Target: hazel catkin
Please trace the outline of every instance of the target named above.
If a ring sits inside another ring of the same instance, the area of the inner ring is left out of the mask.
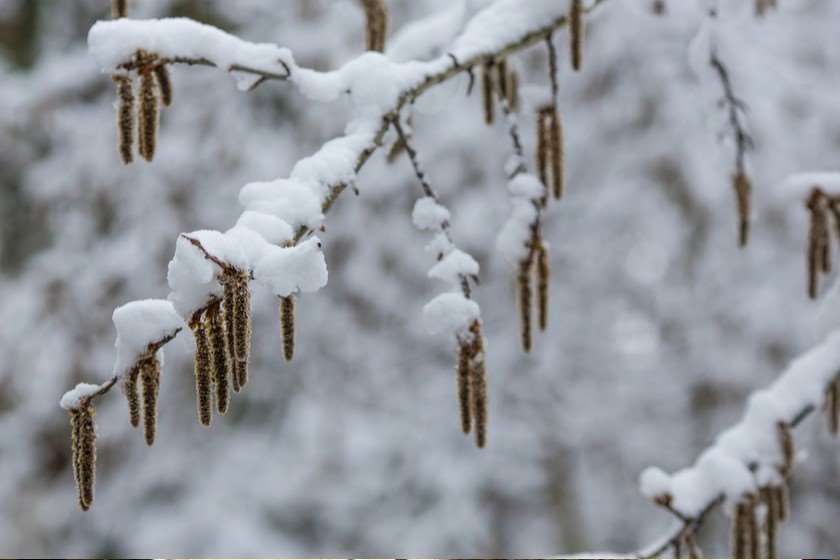
[[[140,377],[142,388],[144,429],[146,442],[149,446],[153,445],[156,435],[157,413],[157,405],[160,383],[160,363],[155,356],[146,360],[142,363]]]
[[[280,297],[280,317],[284,359],[289,362],[293,359],[295,346],[295,305],[294,296]]]
[[[153,160],[156,148],[159,117],[158,97],[155,86],[155,80],[150,70],[140,71],[140,98],[138,120],[139,153],[145,160],[150,162]]]
[[[196,351],[194,359],[194,368],[198,417],[201,424],[208,427],[211,423],[212,413],[211,393],[212,387],[212,365],[208,330],[209,326],[206,320],[200,319],[194,326],[193,330],[196,344]]]
[[[117,113],[117,130],[118,152],[123,163],[127,165],[133,162],[133,154],[135,130],[135,100],[131,78],[121,75],[114,75],[113,79],[117,87],[118,104]]]
[[[71,428],[71,440],[73,471],[78,494],[79,503],[82,510],[87,511],[92,505],[94,497],[96,455],[95,409],[89,402],[82,402],[78,409],[70,410]]]

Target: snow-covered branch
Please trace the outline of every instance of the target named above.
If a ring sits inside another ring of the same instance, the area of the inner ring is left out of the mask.
[[[638,557],[656,557],[672,548],[674,555],[696,547],[695,536],[708,515],[720,505],[732,519],[733,537],[733,558],[775,557],[777,523],[787,518],[787,493],[796,457],[792,431],[816,410],[824,409],[830,432],[836,435],[840,421],[840,373],[840,331],[834,331],[823,342],[795,360],[770,387],[756,392],[749,398],[746,410],[740,422],[720,434],[715,443],[701,454],[694,465],[669,475],[656,467],[649,467],[640,475],[640,487],[644,495],[677,517],[678,523],[663,536],[638,552]]]

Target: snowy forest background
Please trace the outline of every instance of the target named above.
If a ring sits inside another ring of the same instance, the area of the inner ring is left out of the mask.
[[[638,493],[637,474],[650,463],[672,470],[684,466],[741,414],[747,393],[767,383],[825,332],[825,310],[805,296],[806,190],[785,180],[793,172],[837,169],[840,156],[840,3],[812,0],[780,1],[779,9],[757,20],[750,1],[724,0],[721,13],[732,45],[727,62],[739,95],[746,103],[755,147],[750,159],[754,207],[751,243],[738,249],[728,148],[720,144],[723,117],[715,103],[717,84],[700,82],[688,63],[688,45],[703,19],[698,3],[668,0],[666,14],[654,17],[646,0],[609,0],[589,20],[583,72],[571,72],[563,44],[560,105],[566,129],[567,196],[549,212],[545,227],[554,269],[550,326],[530,356],[520,353],[512,274],[492,248],[509,210],[502,165],[510,150],[503,124],[484,125],[479,95],[450,90],[416,120],[417,145],[434,184],[453,212],[454,238],[481,262],[483,282],[475,294],[484,311],[490,398],[489,445],[481,451],[459,433],[450,341],[426,336],[419,312],[436,288],[426,277],[425,237],[410,225],[417,184],[406,159],[389,166],[379,153],[360,175],[358,198],[347,192],[328,217],[324,240],[330,286],[298,302],[298,350],[292,364],[281,361],[276,306],[268,294],[256,292],[251,388],[233,400],[231,411],[208,431],[195,421],[191,349],[184,339],[168,346],[157,444],[150,450],[128,425],[123,399],[104,400],[96,417],[100,428],[97,506],[83,515],[74,500],[67,416],[55,404],[62,392],[82,380],[105,380],[113,365],[112,309],[128,300],[166,296],[166,267],[180,231],[228,227],[240,213],[236,193],[247,182],[285,176],[294,163],[343,130],[347,107],[314,105],[280,82],[244,94],[215,69],[173,67],[176,101],[164,114],[156,162],[123,167],[115,151],[114,86],[88,55],[84,39],[92,23],[109,15],[105,0],[0,0],[0,426],[0,553],[4,555],[123,556],[223,555],[534,556],[585,550],[631,551],[659,533],[671,520]],[[356,2],[345,0],[145,0],[132,5],[132,18],[185,15],[254,40],[289,46],[302,66],[336,68],[363,50],[364,17]],[[792,520],[782,528],[781,556],[827,556],[840,550],[836,522],[840,507],[840,453],[818,421],[799,427],[798,445],[808,453],[792,480]],[[392,29],[453,5],[450,0],[391,0]],[[516,57],[525,79],[545,83],[545,50],[536,48]],[[704,528],[706,553],[726,555],[726,522],[718,515]],[[533,153],[533,119],[524,119],[526,148]],[[486,2],[468,0],[468,11]]]

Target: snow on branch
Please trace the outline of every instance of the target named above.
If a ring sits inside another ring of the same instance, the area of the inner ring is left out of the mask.
[[[479,267],[473,258],[455,248],[448,234],[448,215],[424,177],[400,119],[401,111],[430,89],[458,75],[543,41],[559,28],[568,25],[568,5],[561,2],[522,3],[517,0],[499,0],[481,11],[465,28],[448,53],[428,62],[395,62],[378,52],[366,52],[333,72],[318,72],[296,66],[290,50],[272,44],[250,43],[215,28],[182,18],[140,21],[123,18],[95,24],[88,35],[89,50],[104,72],[112,73],[118,89],[119,154],[129,164],[137,138],[140,156],[152,160],[160,106],[172,101],[172,85],[165,70],[169,64],[212,65],[235,75],[241,89],[248,90],[269,79],[290,82],[312,101],[330,102],[347,95],[353,112],[343,136],[327,142],[318,152],[296,163],[289,178],[246,184],[239,194],[245,210],[234,227],[225,232],[199,231],[179,236],[168,272],[169,302],[132,302],[114,314],[120,336],[115,377],[103,386],[81,385],[61,399],[71,412],[74,429],[74,459],[82,509],[91,507],[95,455],[92,399],[107,392],[123,376],[132,426],[140,425],[139,386],[141,382],[146,442],[153,444],[162,347],[188,325],[195,339],[195,374],[197,415],[203,426],[211,423],[213,399],[220,415],[227,412],[231,390],[238,393],[247,381],[251,328],[250,281],[266,284],[279,299],[285,358],[293,357],[295,295],[315,291],[327,284],[327,271],[319,239],[314,236],[335,200],[349,186],[393,126],[404,143],[426,194],[413,213],[416,225],[437,231],[430,248],[438,261],[429,275],[457,285],[460,292],[448,292],[429,303],[425,314],[454,333],[459,346],[459,396],[465,433],[474,425],[478,446],[485,443],[486,405],[484,346],[478,305],[469,298]],[[520,178],[511,183],[514,195],[528,196],[534,185]],[[578,17],[606,1],[594,0]],[[131,317],[143,318],[135,327]],[[510,134],[516,135],[513,117]],[[139,99],[134,89],[139,80]]]
[[[695,536],[708,514],[721,504],[732,520],[734,558],[775,558],[776,526],[788,516],[787,493],[796,459],[793,430],[813,412],[823,407],[830,432],[837,436],[840,414],[840,332],[835,330],[823,342],[795,360],[770,387],[756,392],[749,398],[745,413],[739,422],[719,435],[715,443],[701,454],[693,466],[668,474],[655,467],[649,467],[640,475],[640,489],[645,496],[677,517],[679,524],[665,536],[638,552],[639,557],[658,557],[670,548],[678,558],[678,552],[696,547]]]

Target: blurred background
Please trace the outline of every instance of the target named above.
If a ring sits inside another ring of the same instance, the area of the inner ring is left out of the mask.
[[[650,463],[672,470],[688,465],[720,430],[739,419],[748,392],[772,381],[791,359],[819,340],[819,306],[805,294],[806,192],[784,185],[793,172],[836,169],[840,155],[840,4],[815,0],[779,1],[779,9],[757,19],[750,1],[724,0],[721,12],[733,85],[746,104],[756,148],[749,158],[755,203],[752,241],[744,251],[736,247],[736,218],[729,178],[732,162],[717,101],[718,83],[701,83],[688,64],[688,44],[701,23],[700,3],[665,0],[665,13],[655,17],[647,0],[609,0],[589,21],[582,73],[570,72],[565,33],[558,35],[562,113],[567,137],[567,198],[551,206],[546,225],[553,270],[550,326],[527,357],[519,349],[512,273],[494,250],[495,236],[510,211],[502,168],[510,147],[502,124],[484,126],[479,98],[453,87],[415,119],[417,144],[432,181],[452,210],[455,239],[481,262],[483,280],[476,297],[484,310],[489,360],[490,419],[488,448],[480,451],[459,430],[451,341],[427,337],[419,322],[421,307],[440,287],[427,277],[426,236],[413,228],[409,213],[420,190],[405,159],[389,166],[379,153],[359,176],[359,197],[347,192],[329,215],[323,239],[330,271],[329,287],[298,304],[298,351],[291,365],[282,361],[276,305],[271,295],[257,290],[251,383],[209,430],[196,421],[190,341],[183,337],[166,348],[157,443],[150,449],[128,423],[126,403],[116,390],[98,404],[99,454],[96,503],[88,514],[77,507],[70,462],[69,422],[57,399],[79,381],[104,381],[113,367],[112,308],[133,299],[167,296],[165,273],[178,233],[203,228],[228,229],[238,216],[237,190],[247,182],[287,176],[294,162],[344,130],[347,106],[313,104],[282,83],[269,83],[248,94],[238,93],[230,77],[208,68],[174,68],[175,104],[164,112],[156,162],[121,165],[115,147],[114,87],[86,53],[86,33],[95,20],[110,17],[106,0],[0,0],[0,452],[0,554],[7,556],[540,556],[587,550],[631,551],[666,529],[672,520],[638,495],[637,474]],[[301,65],[330,70],[362,52],[363,11],[350,0],[142,0],[129,3],[131,17],[188,16],[255,40],[288,45]],[[816,419],[797,430],[799,448],[807,455],[792,479],[792,519],[781,530],[780,555],[820,557],[840,551],[840,448]],[[390,0],[391,29],[452,6],[451,0]],[[547,84],[544,47],[517,54],[515,63],[527,83]],[[710,556],[727,555],[726,520],[716,513],[700,541]],[[526,149],[533,154],[534,117],[526,102],[522,112]],[[487,3],[469,0],[468,12]]]

